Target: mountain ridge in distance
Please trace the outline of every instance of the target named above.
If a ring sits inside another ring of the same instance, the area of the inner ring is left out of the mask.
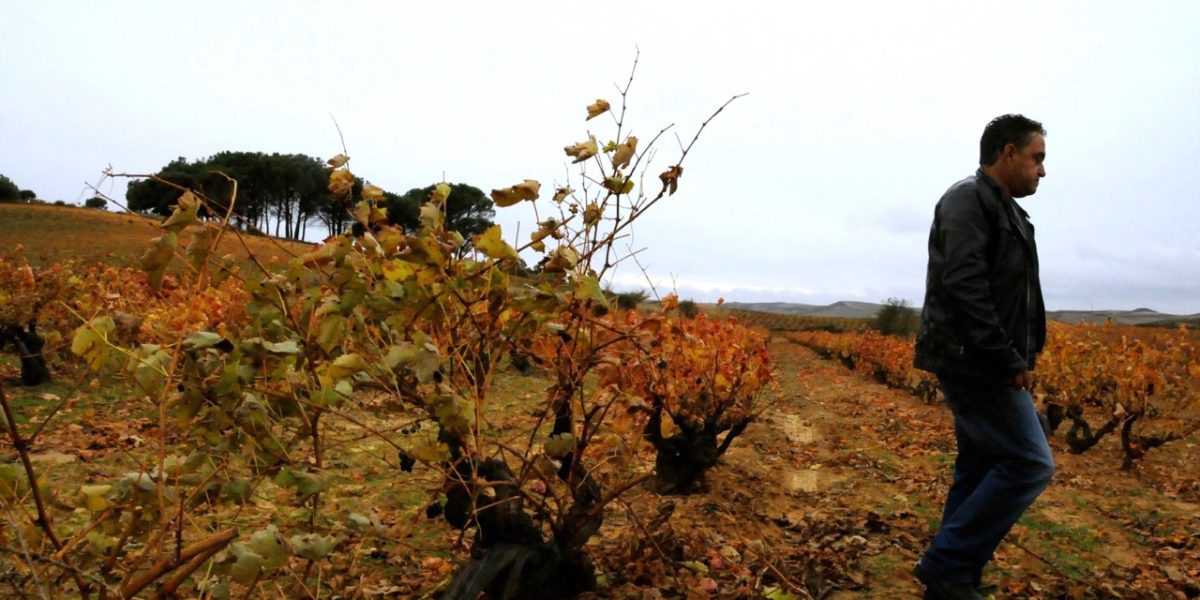
[[[1072,324],[1082,323],[1101,324],[1110,319],[1119,324],[1137,325],[1176,326],[1180,324],[1186,324],[1193,327],[1200,326],[1200,313],[1181,315],[1162,313],[1149,308],[1140,307],[1132,310],[1063,310],[1047,311],[1047,319]],[[883,305],[879,303],[855,301],[839,301],[828,305],[778,302],[724,302],[723,307],[730,309],[804,316],[839,318],[872,318]]]

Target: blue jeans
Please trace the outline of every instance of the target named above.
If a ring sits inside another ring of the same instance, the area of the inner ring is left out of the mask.
[[[941,525],[930,548],[920,561],[924,569],[948,581],[979,586],[984,565],[989,561],[1002,539],[1039,494],[1048,486],[1054,472],[1053,458],[1029,391],[1003,386],[938,377],[944,396],[953,413],[958,454],[955,464],[954,480],[947,497]]]

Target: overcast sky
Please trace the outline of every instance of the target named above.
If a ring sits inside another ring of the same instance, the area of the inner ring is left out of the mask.
[[[687,159],[679,193],[654,209],[636,228],[635,244],[654,281],[694,299],[818,303],[903,297],[918,305],[923,297],[927,233],[935,202],[951,183],[975,172],[981,128],[999,113],[1020,112],[1045,123],[1048,178],[1023,202],[1036,224],[1048,308],[1129,309],[1143,306],[1179,314],[1200,310],[1200,2],[854,2],[388,2],[35,2],[2,0],[0,10],[0,172],[44,199],[83,203],[106,164],[118,172],[153,173],[175,157],[202,158],[223,150],[303,153],[326,158],[342,150],[330,113],[340,122],[355,173],[396,193],[445,179],[489,190],[533,177],[547,190],[569,173],[562,147],[586,139],[587,131],[611,136],[611,119],[584,122],[585,106],[598,98],[619,101],[614,85],[626,81],[637,47],[642,51],[626,122],[644,142],[671,122],[686,142],[712,110],[735,94],[749,92],[713,121]],[[530,232],[531,212],[524,207],[498,211],[507,238]],[[679,154],[670,136],[661,144],[652,177]],[[618,273],[618,287],[644,286],[642,274],[632,267]],[[103,191],[123,200],[124,182],[105,182]]]

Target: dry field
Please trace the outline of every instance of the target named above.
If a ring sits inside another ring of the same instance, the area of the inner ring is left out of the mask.
[[[135,261],[140,257],[150,239],[159,235],[158,218],[148,218],[140,215],[69,206],[0,203],[0,247],[8,250],[18,245],[25,246],[31,264],[46,264],[65,258],[100,259],[122,265]],[[308,244],[250,235],[244,237],[246,244],[255,255],[266,260],[283,260],[308,251]],[[227,236],[222,242],[220,254],[230,254],[239,259],[245,259],[248,253],[235,236]]]

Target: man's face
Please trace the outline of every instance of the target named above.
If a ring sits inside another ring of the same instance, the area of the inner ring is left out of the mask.
[[[1011,195],[1015,198],[1019,198],[1031,195],[1036,192],[1040,179],[1046,176],[1044,162],[1046,154],[1044,135],[1037,133],[1032,133],[1030,142],[1022,148],[1018,149],[1012,143],[1005,147],[1003,159],[1007,162],[1007,186]]]

